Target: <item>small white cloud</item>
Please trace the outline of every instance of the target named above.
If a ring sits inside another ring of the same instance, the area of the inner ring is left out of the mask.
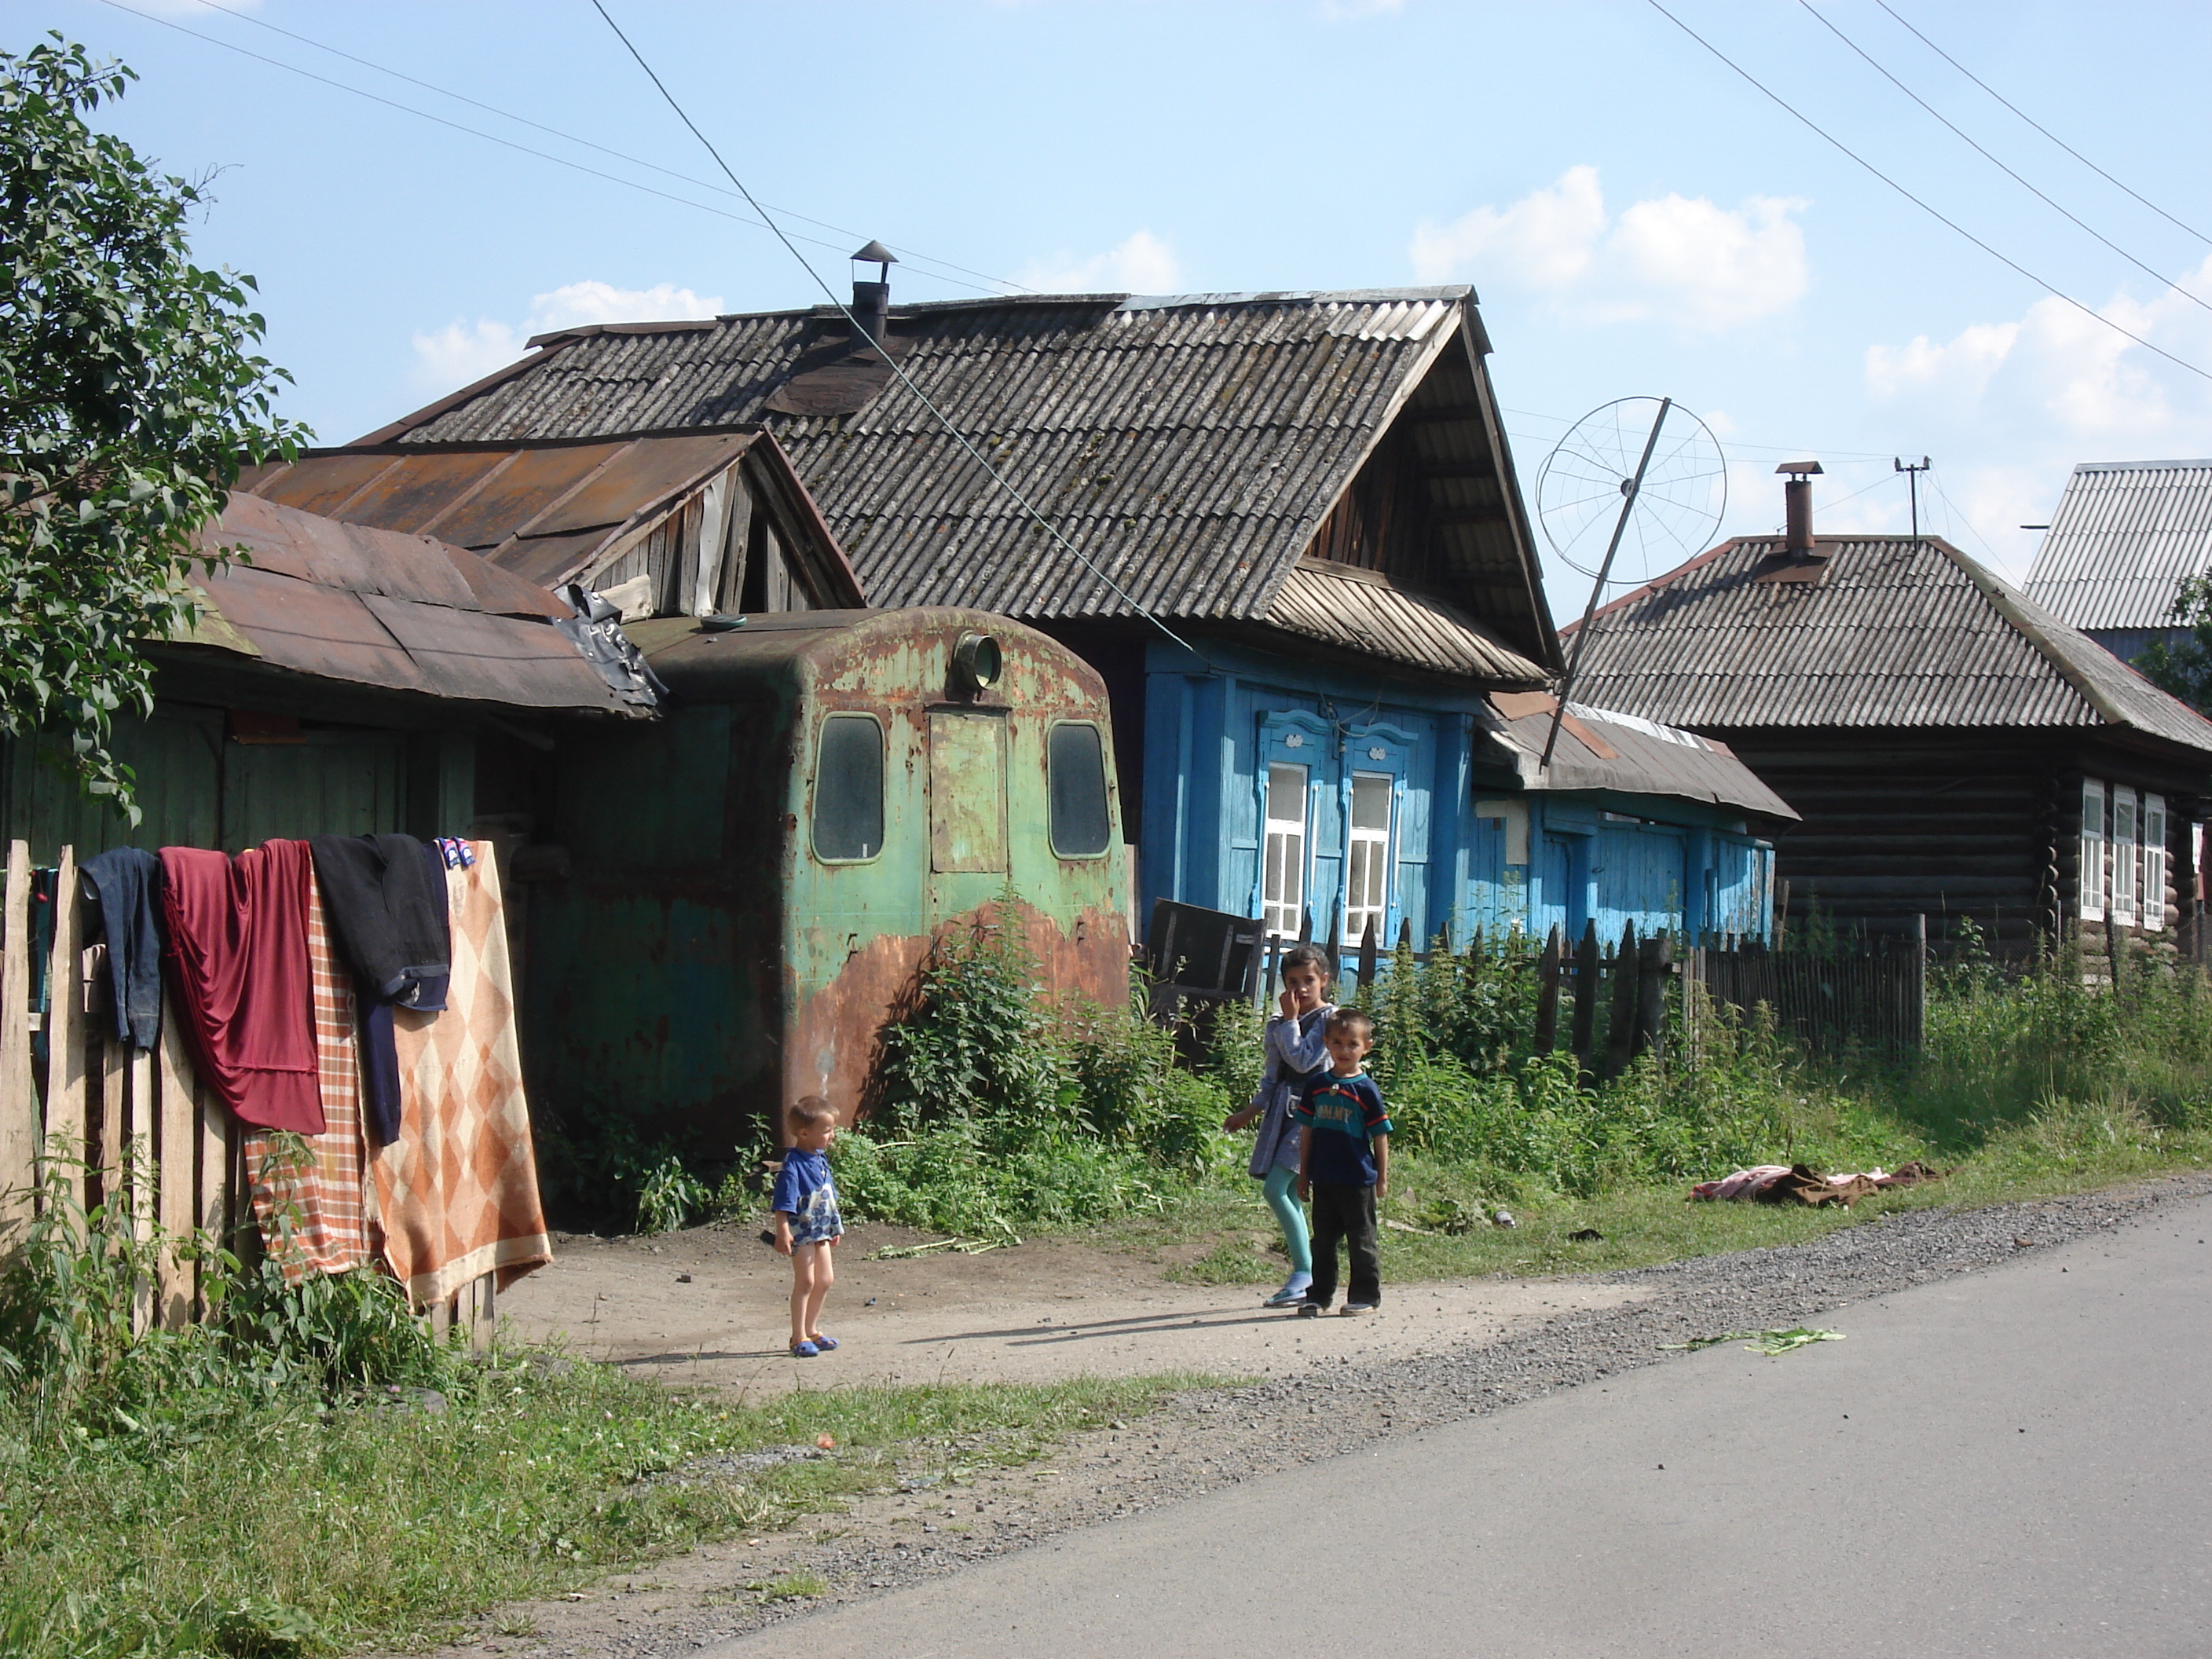
[[[1379,15],[1396,14],[1403,10],[1403,0],[1321,0],[1320,13],[1323,19],[1332,21],[1352,21]]]
[[[1946,344],[1936,345],[1923,334],[1902,347],[1869,346],[1866,356],[1866,374],[1869,392],[1877,398],[1891,398],[1909,389],[1941,389],[1978,398],[2017,343],[2021,325],[2015,323],[1971,325]]]
[[[410,378],[419,388],[432,391],[451,390],[471,383],[523,356],[523,337],[512,325],[489,319],[478,319],[473,325],[456,320],[434,331],[413,335],[415,362]]]
[[[1734,210],[1675,193],[1638,202],[1609,218],[1595,167],[1571,167],[1552,186],[1534,191],[1504,208],[1481,206],[1445,225],[1425,220],[1416,228],[1409,252],[1419,281],[1493,280],[1547,296],[1559,312],[1585,324],[1659,318],[1687,329],[1716,332],[1786,310],[1805,293],[1810,276],[1802,229],[1794,217],[1810,204],[1802,199],[1754,196]]]
[[[1171,246],[1142,228],[1109,252],[1079,261],[1064,251],[1048,259],[1031,261],[1018,278],[1023,286],[1043,292],[1072,293],[1122,292],[1152,295],[1176,293],[1181,286],[1180,266]]]
[[[434,331],[413,335],[415,362],[410,378],[419,388],[444,392],[471,382],[523,356],[529,336],[592,324],[699,319],[718,315],[723,303],[720,295],[702,296],[689,289],[665,283],[641,289],[622,289],[597,280],[584,280],[534,296],[526,324],[519,327],[498,319],[479,318],[472,325],[458,319]]]
[[[702,296],[689,289],[665,283],[646,289],[624,289],[592,279],[566,285],[535,297],[531,315],[532,331],[540,332],[592,324],[709,319],[721,312],[722,296]]]

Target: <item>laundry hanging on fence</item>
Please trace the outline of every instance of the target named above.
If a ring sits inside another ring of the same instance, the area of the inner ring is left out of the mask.
[[[318,1076],[307,933],[313,883],[309,848],[305,841],[273,840],[231,859],[218,852],[173,847],[161,849],[165,963],[201,1079],[242,1123],[319,1136],[325,1129]]]
[[[362,1135],[361,1072],[358,1061],[353,978],[330,938],[325,905],[313,896],[307,917],[307,944],[311,969],[318,1076],[325,1127],[323,1133],[289,1144],[271,1131],[252,1130],[244,1137],[245,1162],[255,1214],[270,1255],[293,1284],[313,1273],[339,1274],[367,1266],[374,1260],[369,1237],[368,1175]]]
[[[154,854],[127,847],[104,852],[85,861],[80,869],[83,883],[100,908],[105,936],[117,1040],[143,1049],[155,1047],[160,1035],[161,945],[156,924],[161,906],[161,863]]]
[[[434,1016],[401,1007],[392,1010],[404,1115],[398,1138],[375,1152],[372,1162],[385,1261],[418,1306],[442,1303],[471,1280],[492,1272],[501,1287],[552,1258],[538,1187],[515,1024],[514,999],[498,874],[489,842],[474,845],[472,866],[445,872],[449,896],[452,975],[446,1012]]]
[[[436,1012],[445,1008],[452,951],[446,878],[449,862],[441,842],[425,843],[400,834],[363,836],[318,836],[311,841],[317,874],[337,946],[352,967],[360,996],[365,1116],[370,1138],[375,1146],[387,1146],[400,1133],[400,1085],[392,1017],[392,1005]]]

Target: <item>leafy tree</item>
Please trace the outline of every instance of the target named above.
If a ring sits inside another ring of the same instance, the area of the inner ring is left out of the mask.
[[[2188,630],[2185,635],[2172,643],[2155,638],[2135,658],[2134,665],[2160,689],[2204,713],[2212,713],[2212,576],[2182,577],[2169,616],[2170,622]]]
[[[39,741],[46,757],[137,822],[131,772],[108,750],[115,714],[151,711],[152,670],[133,641],[167,638],[192,624],[199,613],[185,574],[201,554],[194,533],[216,515],[241,464],[294,453],[303,428],[271,413],[277,383],[290,378],[254,353],[265,324],[250,307],[251,276],[197,268],[188,258],[186,222],[204,200],[198,186],[155,171],[125,142],[89,127],[86,118],[137,77],[121,64],[96,64],[58,34],[20,56],[0,52],[0,734]]]

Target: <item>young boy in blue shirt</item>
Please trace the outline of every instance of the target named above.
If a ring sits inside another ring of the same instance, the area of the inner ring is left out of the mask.
[[[790,1303],[791,1325],[790,1352],[796,1358],[812,1358],[839,1346],[836,1340],[822,1333],[818,1322],[823,1305],[834,1281],[833,1249],[844,1232],[827,1153],[836,1130],[836,1113],[823,1096],[808,1096],[793,1104],[786,1119],[789,1141],[771,1196],[775,1249],[792,1260],[794,1275]]]
[[[1350,1260],[1349,1295],[1342,1310],[1346,1316],[1373,1311],[1380,1304],[1376,1203],[1387,1193],[1390,1123],[1378,1088],[1363,1068],[1372,1043],[1372,1020],[1357,1009],[1339,1009],[1329,1018],[1324,1036],[1330,1066],[1308,1083],[1294,1111],[1301,1127],[1299,1197],[1311,1200],[1313,1279],[1297,1315],[1316,1317],[1328,1307],[1336,1293],[1339,1241],[1346,1243]]]

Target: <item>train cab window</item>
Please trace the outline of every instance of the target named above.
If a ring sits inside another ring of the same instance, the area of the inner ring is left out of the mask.
[[[884,769],[883,731],[876,718],[868,714],[841,714],[825,717],[820,730],[813,793],[812,838],[815,858],[823,861],[862,861],[878,857],[884,848]]]
[[[1061,722],[1052,726],[1048,740],[1049,835],[1054,853],[1062,859],[1096,858],[1109,851],[1111,827],[1101,737],[1097,726],[1085,723]]]

